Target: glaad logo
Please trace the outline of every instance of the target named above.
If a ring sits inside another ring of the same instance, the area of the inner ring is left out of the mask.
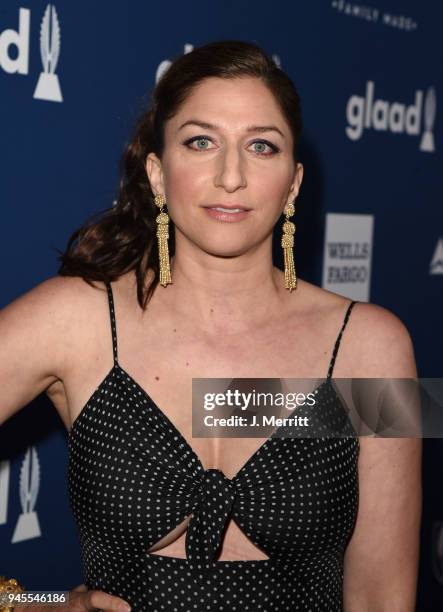
[[[437,244],[430,266],[430,274],[443,274],[443,238],[440,238],[437,243]]]
[[[367,81],[365,97],[354,95],[349,98],[346,109],[346,117],[349,125],[345,128],[346,135],[352,140],[360,139],[365,129],[374,129],[380,131],[390,131],[394,133],[405,133],[412,136],[418,136],[422,131],[421,123],[422,119],[423,91],[419,90],[415,92],[415,102],[408,106],[398,102],[390,102],[380,99],[374,100],[374,81]],[[436,95],[434,87],[428,87],[424,107],[424,131],[420,141],[419,150],[427,152],[435,152],[433,129],[436,113]]]
[[[24,75],[28,74],[29,52],[30,10],[26,9],[20,8],[19,13],[19,30],[7,29],[0,34],[0,67],[6,72],[10,74],[18,73]],[[9,50],[11,46],[16,46],[15,58],[10,56]]]
[[[61,102],[63,101],[58,78],[55,71],[58,61],[60,50],[60,29],[57,14],[55,7],[48,4],[45,11],[41,24],[40,33],[40,50],[43,67],[43,71],[40,75],[33,97],[39,99]]]
[[[61,102],[63,101],[58,78],[55,72],[60,52],[60,27],[55,6],[47,4],[40,28],[40,50],[43,67],[33,97],[42,100]],[[0,67],[9,74],[16,74],[27,75],[29,71],[30,9],[19,8],[19,24],[18,31],[7,29],[0,34]],[[16,51],[10,51],[14,46]]]

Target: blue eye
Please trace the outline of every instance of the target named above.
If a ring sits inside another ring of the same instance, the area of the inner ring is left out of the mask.
[[[211,142],[210,138],[209,138],[205,136],[196,136],[186,140],[183,144],[186,146],[188,146],[194,142],[204,142],[208,143]],[[191,147],[194,150],[207,150],[209,146],[205,146],[203,147],[197,146],[197,148]]]
[[[208,148],[208,146],[209,140],[206,138],[199,138],[194,141],[197,143],[206,143],[206,145],[202,147],[203,146],[198,145],[197,148],[204,149]]]
[[[209,150],[209,143],[213,141],[210,137],[202,135],[198,135],[185,140],[182,144],[195,151],[202,151]],[[281,151],[277,146],[266,140],[259,139],[253,142],[250,146],[260,145],[261,149],[255,149],[254,152],[260,156],[266,157],[271,156]],[[194,143],[207,143],[203,146],[191,147],[190,145]],[[270,152],[266,152],[266,147],[272,151]]]
[[[261,150],[255,150],[256,153],[263,154],[265,149],[264,148],[264,147],[268,147],[271,149],[272,153],[276,153],[280,151],[279,150],[276,146],[269,142],[264,140],[253,141],[252,145],[260,145],[262,146]],[[266,154],[264,155],[270,155],[268,154],[270,153]]]

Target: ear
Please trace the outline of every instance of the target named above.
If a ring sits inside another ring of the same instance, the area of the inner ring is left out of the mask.
[[[296,169],[294,173],[293,182],[290,189],[287,201],[285,206],[290,203],[293,203],[298,196],[303,177],[304,169],[303,164],[297,163]]]
[[[156,156],[156,154],[152,152],[148,154],[145,167],[151,187],[152,191],[155,195],[160,193],[164,195],[165,194],[163,180],[163,176],[161,160]]]

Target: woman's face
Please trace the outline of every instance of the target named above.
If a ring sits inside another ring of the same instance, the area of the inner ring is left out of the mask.
[[[295,165],[292,154],[293,142],[291,131],[270,90],[257,78],[225,79],[211,77],[198,84],[174,117],[166,122],[164,151],[161,161],[151,152],[147,159],[146,168],[154,194],[161,193],[166,196],[166,208],[176,227],[176,252],[183,240],[191,242],[208,253],[220,256],[239,256],[268,238],[272,241],[272,231],[286,204],[293,201],[298,193],[303,174],[302,164]],[[235,206],[248,208],[242,219],[235,222],[222,221],[211,216],[207,208],[216,206]]]

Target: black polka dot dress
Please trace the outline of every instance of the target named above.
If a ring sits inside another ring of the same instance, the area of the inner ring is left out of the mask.
[[[343,410],[330,380],[341,336],[355,301],[351,302],[335,346],[326,381],[315,392],[322,417],[341,424],[342,437],[270,437],[230,480],[218,469],[205,469],[187,441],[146,392],[118,363],[116,326],[112,290],[107,284],[114,353],[114,365],[83,408],[69,432],[69,459],[68,476],[69,498],[79,532],[85,583],[89,589],[102,590],[121,597],[130,603],[134,612],[259,611],[320,611],[337,612],[342,610],[343,556],[355,522],[358,505],[358,469],[359,441],[348,420],[343,420]],[[217,555],[226,525],[231,518],[268,558],[263,560],[219,561]],[[146,552],[191,514],[186,535],[186,558],[175,558]]]

